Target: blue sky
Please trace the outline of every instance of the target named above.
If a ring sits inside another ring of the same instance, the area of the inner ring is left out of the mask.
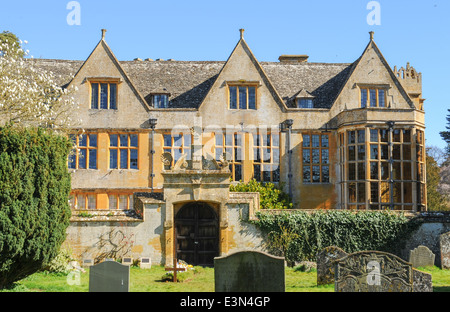
[[[427,134],[427,145],[445,147],[445,142],[439,137],[439,132],[445,130],[447,110],[450,106],[447,95],[450,85],[450,0],[378,0],[380,7],[380,25],[369,25],[366,17],[373,11],[366,8],[370,0],[279,0],[275,1],[259,0],[226,0],[154,1],[130,0],[126,1],[110,0],[79,0],[81,25],[68,25],[67,16],[73,11],[67,9],[68,0],[30,1],[2,1],[0,15],[0,31],[9,30],[28,42],[26,47],[35,58],[47,58],[85,60],[100,39],[102,27],[107,29],[106,40],[119,60],[130,60],[137,58],[216,61],[227,59],[239,38],[239,28],[245,28],[245,39],[259,61],[278,61],[278,56],[285,54],[308,54],[311,62],[352,63],[360,56],[369,40],[369,31],[375,31],[375,41],[390,65],[406,66],[407,61],[423,75],[423,91],[425,103]]]

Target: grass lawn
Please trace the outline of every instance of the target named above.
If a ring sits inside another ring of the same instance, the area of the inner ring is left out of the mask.
[[[167,282],[162,279],[166,272],[162,266],[154,266],[150,269],[141,269],[133,266],[130,271],[130,292],[214,292],[214,269],[210,268],[196,267],[194,271],[186,273],[184,281],[175,284],[171,282]],[[89,276],[89,272],[87,269],[86,272],[81,274],[81,279],[79,285],[72,285],[68,281],[67,276],[60,274],[37,273],[17,283],[15,287],[8,291],[19,292],[88,292]],[[334,292],[334,285],[316,286],[316,280],[317,276],[316,272],[299,272],[287,267],[286,270],[286,292]],[[442,270],[436,267],[429,268],[420,268],[423,272],[431,273],[433,277],[434,292],[450,292],[450,270]]]

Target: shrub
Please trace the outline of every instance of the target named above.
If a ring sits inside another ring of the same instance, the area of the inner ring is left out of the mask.
[[[294,266],[294,271],[297,272],[317,272],[317,266],[315,262],[305,261],[303,261],[298,264]]]
[[[287,194],[282,190],[282,186],[277,186],[272,183],[261,183],[253,179],[246,183],[241,182],[235,185],[230,185],[230,191],[235,192],[258,192],[260,195],[260,203],[261,209],[285,209],[292,208],[292,204],[288,194]]]
[[[349,253],[366,250],[376,250],[394,253],[412,232],[416,229],[419,223],[416,219],[408,219],[403,215],[390,212],[368,211],[353,212],[339,210],[341,211],[319,211],[311,213],[299,211],[298,212],[274,214],[261,212],[257,214],[259,220],[251,221],[262,229],[267,235],[269,249],[276,252],[284,251],[283,255],[289,263],[300,261],[314,261],[318,251],[329,246],[337,246]],[[284,246],[280,249],[279,242],[285,242]]]
[[[71,267],[69,264],[73,259],[71,250],[66,248],[61,248],[56,257],[50,261],[51,262],[44,266],[43,270],[50,273],[58,273],[67,274],[71,271]]]
[[[70,175],[67,169],[67,158],[72,146],[69,140],[65,137],[51,133],[43,129],[27,128],[17,128],[9,125],[0,129],[0,290],[40,270],[44,264],[48,263],[57,255],[61,245],[65,239],[71,213],[69,205],[69,195],[71,187]]]

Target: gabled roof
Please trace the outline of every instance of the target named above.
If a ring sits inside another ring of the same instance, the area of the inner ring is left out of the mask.
[[[389,74],[391,78],[394,82],[399,91],[403,96],[411,108],[415,108],[414,104],[404,88],[384,57],[374,40],[374,33],[372,30],[370,33],[370,40],[361,56],[350,66],[349,65],[348,71],[343,82],[341,84],[340,90],[336,94],[336,96],[332,103],[330,107],[332,106],[343,89],[347,83],[350,79],[352,75],[360,64],[361,61],[368,52],[370,48],[373,48],[376,53],[379,57],[383,65]]]
[[[147,102],[151,103],[150,98],[151,94],[159,92],[165,88],[170,95],[170,107],[177,108],[198,108],[226,62],[219,61],[119,61],[121,66],[135,87]],[[261,62],[261,67],[287,107],[295,107],[294,98],[304,88],[315,97],[315,107],[322,108],[330,108],[334,100],[350,72],[351,64],[302,63],[298,64],[286,64],[275,62]],[[78,72],[84,61],[38,59],[32,60],[36,65],[57,75],[59,85],[67,85],[70,81],[70,76]]]
[[[240,39],[236,45],[224,66],[222,68],[215,80],[217,81],[221,74],[225,69],[227,65],[233,57],[238,48],[242,48],[246,53],[250,60],[253,64],[261,77],[262,81],[268,89],[272,95],[274,100],[280,107],[283,111],[287,107],[285,101],[284,103],[273,84],[267,75],[264,69],[258,61],[249,47],[245,40],[243,35],[244,33],[244,29],[240,29]]]
[[[102,44],[108,52],[138,97],[147,108],[151,109],[151,93],[159,93],[163,90],[170,94],[169,108],[185,108],[198,109],[219,76],[226,66],[227,61],[154,61],[148,60],[118,61],[102,37],[97,46]],[[304,62],[300,63],[266,62],[258,62],[242,36],[230,56],[229,60],[238,46],[242,47],[247,53],[276,101],[283,109],[296,107],[295,99],[302,90],[309,92],[314,98],[314,107],[330,109],[357,66],[362,56],[355,63],[316,63]],[[86,61],[34,59],[36,65],[54,73],[62,86],[71,82],[71,78],[64,78],[79,72]],[[372,39],[365,51],[372,45],[380,54],[385,65],[393,79],[398,83],[399,88],[410,102],[409,98],[373,41]],[[59,74],[63,78],[58,78]]]
[[[70,87],[71,83],[83,68],[87,64],[88,64],[92,56],[99,48],[103,49],[110,58],[122,76],[140,101],[147,110],[150,108],[148,104],[137,88],[135,86],[132,80],[128,76],[127,72],[123,68],[108,45],[105,40],[105,36],[106,30],[102,28],[102,35],[101,39],[89,56],[82,64],[78,69],[78,71],[74,74],[72,79],[68,82],[66,86]],[[101,75],[101,73],[98,74]]]

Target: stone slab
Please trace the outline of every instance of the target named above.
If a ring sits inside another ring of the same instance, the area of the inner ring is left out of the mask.
[[[330,284],[334,283],[335,279],[335,266],[334,262],[339,259],[343,258],[348,255],[344,250],[338,247],[334,246],[330,246],[325,248],[318,252],[316,257],[317,269],[317,285],[321,285]]]
[[[89,292],[129,292],[130,266],[121,264],[117,262],[113,261],[106,261],[90,267],[89,278]]]
[[[427,247],[422,245],[415,248],[416,249],[410,251],[409,261],[413,266],[415,268],[421,267],[434,266],[435,262],[435,257],[434,253]]]
[[[227,256],[214,258],[215,292],[285,292],[285,259],[281,257],[277,257],[258,251],[240,251]]]
[[[413,291],[416,292],[433,292],[432,277],[432,275],[415,269],[413,269]]]
[[[440,237],[440,250],[441,268],[444,269],[450,269],[450,232],[446,232],[448,233],[441,234]]]
[[[335,267],[335,292],[413,292],[413,269],[411,264],[392,254],[375,251],[364,251],[351,254],[337,261]]]

